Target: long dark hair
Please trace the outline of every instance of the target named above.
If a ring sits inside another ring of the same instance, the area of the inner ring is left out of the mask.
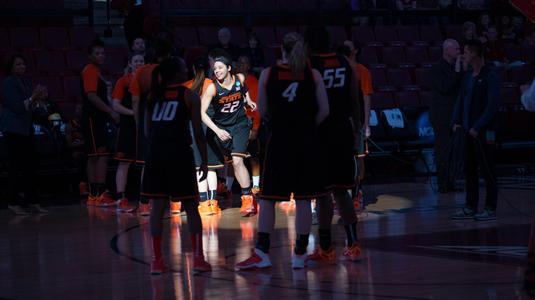
[[[206,57],[199,57],[194,60],[193,65],[194,70],[195,68],[195,78],[194,78],[191,90],[200,95],[202,91],[203,84],[206,77],[206,73],[208,69],[208,62]]]
[[[27,60],[22,54],[18,53],[14,53],[6,58],[4,62],[4,71],[6,76],[8,76],[12,75],[12,70],[15,63],[16,59],[20,59],[24,61],[25,64],[27,64]]]
[[[159,65],[155,67],[152,73],[151,82],[151,89],[150,94],[148,98],[148,110],[152,111],[156,100],[164,97],[167,86],[172,83],[179,81],[177,75],[181,73],[185,72],[185,65],[182,59],[176,58],[170,58],[162,61]]]

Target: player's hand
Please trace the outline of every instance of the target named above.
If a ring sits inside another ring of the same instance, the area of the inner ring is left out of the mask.
[[[207,178],[208,172],[208,168],[206,163],[202,163],[199,168],[197,172],[198,172],[199,176],[199,181],[203,181]]]
[[[119,124],[120,120],[120,116],[117,112],[113,111],[110,114],[110,116],[112,120],[115,124]]]
[[[364,134],[365,132],[365,137],[366,139],[370,137],[371,135],[371,130],[369,126],[367,125],[365,126],[365,130]]]
[[[251,140],[252,141],[257,139],[258,135],[258,131],[257,129],[253,129],[250,131],[249,140]]]
[[[257,107],[257,104],[256,103],[252,101],[248,101],[247,104],[249,107],[251,111],[256,111]]]
[[[226,141],[231,139],[232,138],[230,134],[226,131],[221,129],[219,129],[216,133],[218,137],[221,141]]]

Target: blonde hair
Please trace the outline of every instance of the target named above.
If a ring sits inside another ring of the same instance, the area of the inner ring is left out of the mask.
[[[284,36],[282,43],[282,48],[286,55],[287,60],[290,67],[295,76],[303,71],[306,65],[307,55],[306,48],[302,37],[298,33],[294,32],[290,32]]]

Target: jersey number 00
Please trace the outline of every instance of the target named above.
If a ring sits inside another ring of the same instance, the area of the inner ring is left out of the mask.
[[[162,103],[158,102],[155,104],[152,116],[152,121],[170,121],[174,119],[176,115],[176,111],[178,106],[178,102],[176,101],[167,101]]]

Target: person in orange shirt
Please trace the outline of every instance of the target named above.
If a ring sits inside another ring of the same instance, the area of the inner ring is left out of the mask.
[[[147,98],[151,88],[151,79],[153,71],[159,63],[170,56],[171,48],[171,44],[169,41],[162,39],[157,39],[154,44],[154,49],[157,63],[147,64],[137,69],[133,76],[132,80],[129,86],[129,92],[132,96],[132,108],[137,129],[136,162],[144,166],[145,157],[147,154],[148,141],[145,135],[145,110]],[[143,216],[148,216],[150,212],[149,199],[141,197],[138,213]],[[180,202],[171,202],[172,212],[180,212]]]
[[[129,204],[125,193],[129,167],[131,163],[135,163],[136,159],[136,142],[137,138],[136,131],[136,126],[134,118],[134,113],[132,109],[132,95],[128,92],[129,86],[132,80],[134,71],[145,64],[144,56],[139,53],[135,53],[130,56],[127,69],[127,74],[120,78],[117,82],[112,94],[112,105],[114,110],[121,115],[119,128],[116,145],[117,149],[114,159],[119,162],[116,175],[117,199],[118,203],[117,212],[132,212],[137,208]]]
[[[212,215],[221,213],[221,210],[216,199],[217,189],[217,172],[208,172],[208,175],[206,179],[201,181],[198,175],[198,188],[200,196],[200,200],[198,209],[201,215]],[[193,67],[193,72],[195,76],[192,80],[186,81],[183,85],[200,96],[204,93],[208,86],[212,85],[212,80],[205,77],[208,71],[208,59],[205,57],[199,57],[194,60]],[[196,167],[198,168],[202,165],[202,160],[198,146],[196,144],[194,139],[192,145]],[[214,170],[222,168],[224,165],[208,165],[208,170]],[[206,134],[206,125],[202,124],[203,130]],[[208,152],[212,151],[212,147],[206,147]],[[215,155],[213,152],[209,155]]]
[[[346,40],[340,50],[341,53],[349,59],[360,78],[360,88],[361,98],[360,109],[361,107],[360,117],[362,121],[361,128],[360,140],[357,146],[358,164],[358,177],[357,188],[353,191],[355,207],[360,210],[363,209],[362,204],[362,200],[363,196],[361,188],[361,183],[364,178],[365,170],[364,157],[369,154],[367,140],[371,134],[369,125],[371,105],[371,96],[373,93],[372,79],[370,71],[363,65],[358,62],[358,58],[361,52],[360,43]]]
[[[247,108],[246,114],[252,121],[252,128],[250,132],[248,151],[250,155],[249,160],[251,166],[253,186],[252,187],[252,192],[256,195],[260,189],[260,163],[259,156],[261,152],[261,146],[258,139],[258,134],[261,122],[260,112],[257,110],[253,111],[249,108]],[[258,80],[251,72],[251,66],[249,56],[240,56],[237,65],[237,72],[245,75],[245,85],[248,87],[251,100],[256,103],[258,92]]]
[[[83,108],[82,125],[86,139],[86,150],[88,158],[87,164],[88,180],[90,184],[90,194],[88,197],[87,205],[94,205],[104,207],[112,206],[116,204],[115,200],[105,188],[107,166],[109,153],[108,148],[108,140],[107,123],[110,118],[117,124],[119,121],[119,114],[114,111],[109,104],[108,95],[108,87],[107,82],[102,76],[100,70],[106,59],[106,55],[104,45],[100,40],[96,40],[88,47],[88,56],[90,63],[86,65],[82,72],[83,91],[82,95],[84,104]]]

